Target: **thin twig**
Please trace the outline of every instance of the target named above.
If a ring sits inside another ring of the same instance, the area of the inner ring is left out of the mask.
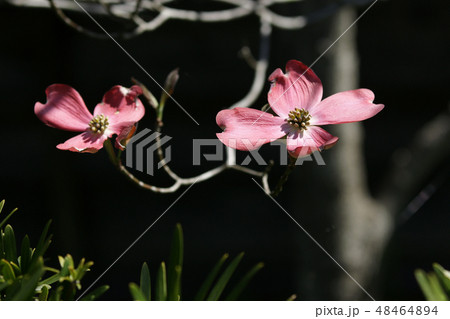
[[[86,29],[80,25],[75,22],[67,16],[65,14],[59,7],[57,7],[54,0],[49,0],[50,5],[60,19],[67,25],[75,30],[79,32],[87,35],[91,37],[96,38],[105,39],[106,37],[107,36],[102,33],[97,33]]]
[[[265,19],[261,17],[260,38],[259,57],[255,67],[255,73],[252,85],[249,91],[246,96],[239,101],[233,104],[230,108],[231,109],[238,107],[248,107],[255,102],[261,93],[264,87],[267,71],[270,52],[270,40],[272,29],[270,23]]]
[[[131,20],[132,19],[139,14],[140,8],[141,8],[142,0],[136,0],[136,6],[134,10],[130,16]]]
[[[213,169],[207,171],[197,176],[188,178],[182,178],[172,170],[166,161],[162,147],[160,136],[163,124],[161,112],[158,111],[161,106],[161,102],[159,106],[155,111],[157,114],[157,118],[155,122],[155,130],[158,134],[156,136],[157,153],[162,167],[167,174],[175,183],[169,187],[159,187],[145,183],[137,178],[124,167],[122,163],[118,160],[118,167],[123,174],[140,187],[159,193],[170,193],[174,192],[184,185],[189,185],[195,182],[201,182],[209,179],[229,169],[236,170],[252,176],[261,178],[265,190],[267,194],[271,193],[268,181],[268,175],[273,165],[273,161],[268,165],[264,171],[256,171],[236,164],[235,157],[235,150],[227,147],[227,155],[225,163]],[[245,97],[231,106],[230,108],[239,107],[247,107],[255,102],[262,91],[266,74],[269,56],[271,28],[270,24],[265,19],[261,18],[259,59],[256,63],[256,68],[253,82],[249,92]],[[148,91],[146,87],[135,79],[134,82],[142,87],[144,91]],[[154,104],[152,100],[148,100],[149,104]]]
[[[263,172],[253,170],[242,166],[236,165],[229,166],[225,163],[220,166],[196,176],[188,178],[183,178],[176,176],[171,176],[174,181],[171,187],[159,187],[146,183],[142,181],[136,177],[119,161],[117,166],[120,172],[124,174],[127,178],[138,186],[156,193],[172,193],[178,190],[181,186],[206,181],[227,170],[230,169],[236,170],[250,175],[264,179],[268,172],[267,170]],[[166,167],[169,165],[165,165]]]
[[[137,1],[130,17],[137,24],[137,28],[130,33],[120,35],[126,37],[130,37],[151,29],[154,30],[170,19],[179,19],[191,21],[212,22],[229,21],[254,13],[260,17],[260,40],[259,57],[255,64],[255,75],[249,92],[239,101],[233,104],[230,108],[241,107],[248,107],[255,102],[263,90],[267,71],[270,51],[270,38],[272,31],[272,25],[286,25],[286,20],[294,27],[302,27],[301,18],[286,18],[275,14],[267,8],[274,3],[283,1],[261,1],[215,0],[233,5],[237,8],[208,12],[201,12],[171,8],[163,5],[172,1],[160,1],[156,3],[150,3],[152,9],[160,12],[152,21],[146,22],[138,15],[140,9],[143,5],[140,0]],[[230,168],[250,175],[261,178],[265,193],[277,195],[281,190],[290,172],[293,168],[288,166],[285,173],[281,178],[273,192],[269,190],[268,175],[273,163],[269,164],[264,171],[256,171],[236,164],[235,157],[235,150],[227,147],[227,158],[225,163],[213,169],[191,178],[182,178],[173,171],[165,160],[160,138],[163,123],[161,108],[164,103],[160,100],[160,106],[156,108],[157,118],[155,122],[155,129],[158,134],[156,138],[158,158],[164,170],[174,182],[170,187],[159,187],[148,184],[140,180],[127,170],[120,160],[120,155],[110,154],[114,165],[130,180],[142,188],[159,193],[169,193],[174,192],[182,186],[207,180]],[[78,25],[65,15],[63,11],[56,6],[54,0],[50,0],[51,6],[62,20],[76,30],[95,37],[105,38],[103,34],[94,33]],[[113,5],[118,4],[105,0],[98,0],[105,10],[118,18],[124,15],[113,12]],[[154,105],[153,101],[149,100],[149,104]]]
[[[278,28],[291,30],[300,29],[311,23],[323,20],[336,12],[344,5],[355,3],[351,0],[343,0],[336,3],[332,3],[324,8],[306,15],[292,16],[284,16],[276,13],[270,8],[273,4],[299,2],[303,0],[261,0],[257,1],[247,0],[214,0],[215,2],[228,4],[235,7],[214,11],[199,11],[175,8],[167,6],[173,1],[169,0],[149,1],[136,0],[136,2],[121,0],[105,0],[79,1],[83,3],[83,8],[89,13],[97,15],[105,15],[128,22],[132,22],[135,26],[133,30],[116,33],[114,36],[125,38],[134,37],[146,32],[155,30],[170,20],[179,20],[209,23],[226,22],[253,15],[265,20],[269,24]],[[79,32],[95,38],[108,38],[103,34],[89,30],[69,18],[62,10],[81,12],[82,11],[77,2],[70,0],[58,0],[56,5],[56,0],[5,0],[9,4],[17,6],[42,7],[51,7],[62,21],[70,27]],[[147,22],[139,14],[150,10],[159,13]],[[373,0],[361,0],[357,5],[365,5]]]
[[[275,197],[279,195],[279,194],[282,190],[284,185],[287,181],[290,175],[294,169],[296,165],[295,166],[296,162],[297,159],[291,156],[289,156],[289,162],[283,174],[278,181],[276,186],[272,192],[271,193],[272,196]]]

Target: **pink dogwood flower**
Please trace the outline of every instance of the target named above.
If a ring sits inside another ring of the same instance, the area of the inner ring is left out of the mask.
[[[322,99],[323,90],[321,81],[314,72],[301,62],[294,60],[289,60],[286,66],[286,75],[280,69],[276,69],[268,78],[272,83],[268,96],[269,105],[278,116],[273,115],[259,110],[246,108],[238,108],[220,111],[216,118],[217,124],[225,131],[216,135],[225,145],[240,150],[250,151],[258,148],[262,145],[286,136],[287,149],[292,157],[306,156],[317,150],[327,149],[335,145],[339,139],[323,129],[318,125],[339,124],[365,120],[375,115],[383,109],[384,105],[372,103],[374,99],[374,93],[367,89],[358,89],[337,93],[323,100]]]
[[[88,110],[83,100],[78,92],[70,86],[62,84],[53,84],[46,89],[47,101],[45,104],[37,102],[34,109],[35,113],[39,119],[47,125],[51,127],[68,131],[78,132],[82,133],[57,146],[58,149],[76,152],[95,153],[103,147],[103,143],[114,135],[117,135],[115,146],[121,150],[125,147],[120,143],[126,140],[134,131],[136,123],[144,116],[145,110],[142,103],[137,96],[143,93],[139,86],[133,86],[129,89],[118,85],[110,89],[104,96],[102,102],[95,107],[93,116]]]

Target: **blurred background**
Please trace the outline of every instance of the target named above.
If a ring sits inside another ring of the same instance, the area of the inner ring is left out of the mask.
[[[434,261],[450,269],[450,206],[449,72],[448,1],[397,0],[378,2],[312,67],[323,83],[326,96],[340,91],[364,87],[375,92],[375,102],[385,104],[385,110],[361,124],[350,124],[325,128],[341,138],[338,145],[322,154],[326,166],[319,166],[313,161],[296,168],[277,200],[376,300],[423,300],[413,273],[416,268],[430,269]],[[47,127],[34,116],[33,108],[36,101],[45,102],[45,88],[54,83],[65,83],[78,90],[91,112],[108,89],[117,84],[131,87],[131,76],[139,79],[159,98],[161,90],[111,39],[97,39],[73,30],[40,2],[34,7],[23,1],[9,0],[0,5],[1,44],[0,57],[0,134],[3,145],[0,158],[0,199],[6,199],[7,210],[19,206],[19,212],[10,220],[19,238],[28,233],[35,243],[47,220],[52,219],[53,242],[47,255],[56,266],[58,255],[72,254],[76,260],[84,257],[95,262],[91,272],[84,280],[85,287],[95,280],[136,238],[178,198],[184,189],[172,194],[156,194],[136,187],[116,171],[103,150],[96,154],[79,154],[57,150],[56,145],[75,135]],[[265,266],[249,285],[242,298],[248,300],[284,300],[295,293],[298,300],[369,299],[356,285],[246,174],[228,170],[213,179],[194,185],[155,225],[98,283],[111,285],[103,300],[129,300],[128,283],[138,281],[141,263],[147,261],[154,275],[160,261],[168,259],[171,238],[176,222],[182,223],[185,236],[185,257],[183,275],[183,299],[191,300],[207,273],[223,253],[235,255],[244,250],[246,255],[239,269],[241,274],[257,262],[263,261]],[[121,45],[161,84],[172,69],[179,68],[180,78],[173,97],[201,124],[196,124],[171,101],[166,104],[163,133],[172,137],[172,169],[185,178],[195,175],[220,164],[203,161],[201,166],[192,166],[192,138],[212,139],[219,130],[215,122],[216,113],[245,97],[252,83],[254,71],[238,53],[246,46],[258,57],[260,20],[255,14],[228,22],[211,23],[171,20],[154,30],[129,39],[117,38]],[[302,29],[288,30],[273,27],[267,76],[277,68],[283,68],[289,59],[296,59],[310,65],[372,4],[366,1],[351,1],[343,7],[343,1],[304,1],[277,4],[271,7],[277,14],[288,16],[313,16]],[[215,1],[172,1],[170,7],[201,11],[222,10],[233,6]],[[97,15],[101,24],[112,33],[133,30],[131,25],[104,15]],[[67,15],[86,29],[101,32],[83,11],[66,10]],[[170,186],[170,180],[161,172],[152,177],[132,171],[153,185]],[[278,147],[263,146],[261,153],[265,159],[278,161]],[[149,108],[138,129],[153,128],[154,115]],[[260,108],[267,102],[268,81],[253,107]],[[273,186],[284,169],[276,164],[269,178]],[[243,152],[238,152],[238,162],[247,155]]]

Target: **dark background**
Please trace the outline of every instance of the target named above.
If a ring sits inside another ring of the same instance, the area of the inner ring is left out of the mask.
[[[72,254],[76,260],[84,257],[96,263],[84,281],[84,288],[97,278],[182,192],[160,195],[137,188],[120,175],[109,162],[104,150],[94,155],[59,151],[54,147],[74,135],[47,127],[34,116],[33,107],[36,101],[45,102],[45,88],[52,83],[67,83],[79,91],[91,111],[110,87],[117,84],[131,86],[130,76],[140,79],[159,97],[160,89],[110,40],[96,40],[69,29],[50,10],[17,8],[4,5],[0,7],[0,93],[0,136],[2,144],[0,159],[0,199],[6,199],[6,210],[19,206],[19,212],[10,220],[19,238],[28,232],[35,243],[46,221],[52,219],[53,242],[48,253],[50,264],[57,264],[57,255]],[[308,259],[308,251],[299,251],[299,242],[310,242],[309,238],[244,174],[229,171],[213,179],[194,186],[168,212],[98,283],[112,286],[104,298],[110,300],[130,299],[127,284],[132,281],[138,282],[141,263],[147,260],[154,275],[160,260],[167,260],[173,230],[177,221],[183,225],[185,237],[185,260],[183,274],[183,299],[191,299],[207,273],[223,253],[236,254],[243,250],[247,253],[239,269],[241,274],[257,262],[263,261],[265,266],[245,292],[242,298],[252,300],[284,300],[295,292],[300,300],[314,299],[307,291],[299,291],[297,259]],[[380,1],[358,23],[358,45],[360,57],[360,87],[368,87],[376,93],[376,102],[387,105],[383,112],[366,122],[365,152],[370,185],[374,192],[383,180],[393,151],[409,143],[418,129],[448,107],[449,62],[448,5],[446,1],[402,1]],[[192,167],[192,138],[214,138],[219,129],[215,122],[216,113],[244,97],[251,83],[253,72],[237,53],[243,45],[249,45],[255,53],[258,47],[258,19],[251,17],[228,23],[207,24],[171,21],[157,30],[131,40],[119,40],[125,49],[161,84],[172,69],[180,67],[180,78],[174,98],[200,123],[199,127],[172,102],[166,106],[164,133],[172,137],[172,168],[183,176],[192,176],[219,163],[206,163],[201,167]],[[379,289],[373,293],[382,300],[423,300],[412,272],[417,268],[430,269],[432,261],[450,269],[449,244],[449,162],[437,168],[424,187],[437,176],[442,177],[437,191],[413,216],[397,227],[384,257]],[[303,57],[301,49],[312,45],[301,41],[315,28],[313,24],[299,31],[274,30],[269,71],[282,67],[288,59],[298,59],[309,65],[318,55]],[[280,203],[301,221],[307,214],[322,214],[301,209],[301,200],[324,200],[318,190],[324,181],[303,181],[301,170],[318,169],[312,162],[296,170],[279,199]],[[311,234],[320,242],[324,234],[339,230],[332,224],[325,223],[320,232]],[[161,173],[157,177],[139,176],[155,185],[168,185],[168,181]],[[149,109],[139,128],[152,127],[154,116]],[[94,25],[81,15],[72,16],[93,30]],[[277,156],[275,151],[266,146],[262,152],[269,158]],[[302,197],[304,187],[311,189],[314,197]],[[323,154],[325,161],[332,159],[333,149]],[[261,107],[267,99],[264,92],[256,105]],[[311,241],[309,249],[318,249]],[[278,167],[271,176],[277,177]]]

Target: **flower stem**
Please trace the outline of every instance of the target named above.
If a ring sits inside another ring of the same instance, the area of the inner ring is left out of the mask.
[[[121,159],[122,150],[119,149],[117,153],[117,154],[116,158],[115,156],[116,164],[120,163]]]
[[[157,118],[156,120],[159,126],[163,126],[162,125],[163,114],[165,103],[166,102],[161,100],[161,102],[158,107],[156,113],[157,111]]]
[[[120,159],[120,151],[116,158],[116,156],[115,152],[110,140],[108,138],[104,143],[105,150],[107,151],[110,160],[113,164],[113,165],[117,167]]]
[[[164,107],[167,99],[171,97],[171,96],[174,92],[174,90],[179,78],[179,71],[177,67],[176,69],[175,69],[169,73],[166,79],[164,87],[157,110],[157,121],[161,123],[162,123],[162,119],[163,115]]]
[[[271,193],[270,195],[274,197],[278,196],[279,194],[283,189],[284,184],[287,182],[289,176],[295,168],[295,164],[297,159],[291,156],[289,156],[289,162],[283,174],[278,181],[277,185]]]

